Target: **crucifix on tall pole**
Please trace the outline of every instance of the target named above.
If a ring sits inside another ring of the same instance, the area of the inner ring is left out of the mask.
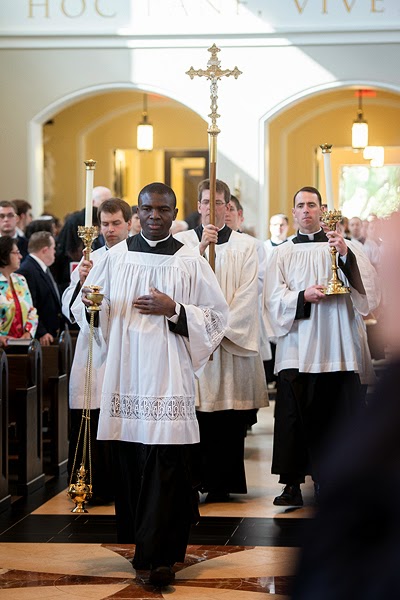
[[[215,225],[215,206],[216,184],[217,141],[217,137],[220,131],[217,125],[217,119],[221,116],[217,113],[218,85],[218,81],[223,77],[233,76],[236,80],[242,72],[235,66],[233,70],[227,69],[221,69],[219,60],[217,54],[221,50],[214,44],[208,50],[211,54],[206,70],[200,69],[196,70],[192,67],[186,72],[192,80],[195,76],[206,77],[211,83],[210,87],[211,109],[211,113],[208,115],[211,119],[211,123],[208,128],[209,140],[209,167],[210,189],[210,223]],[[210,244],[209,251],[209,262],[214,271],[215,269],[215,248],[214,244]]]

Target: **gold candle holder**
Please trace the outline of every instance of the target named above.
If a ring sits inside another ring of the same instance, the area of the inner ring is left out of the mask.
[[[325,286],[323,291],[325,295],[335,295],[352,293],[351,292],[350,288],[344,285],[344,284],[340,279],[337,274],[338,269],[336,257],[337,255],[337,249],[333,246],[329,248],[331,256],[332,277],[327,286]],[[327,225],[331,231],[335,231],[337,223],[342,220],[342,213],[335,209],[331,211],[324,212],[320,220]]]
[[[78,226],[78,236],[83,240],[84,246],[84,254],[85,260],[90,260],[90,255],[93,242],[98,236],[98,228],[94,226],[86,227],[88,226]]]

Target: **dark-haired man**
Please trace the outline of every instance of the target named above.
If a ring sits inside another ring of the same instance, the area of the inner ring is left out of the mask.
[[[17,229],[18,235],[24,237],[26,233],[26,229],[28,225],[32,222],[33,218],[32,211],[32,207],[30,203],[25,200],[19,199],[13,199],[12,202],[16,209],[18,217],[18,225]]]
[[[243,208],[238,198],[231,194],[226,213],[225,218],[225,224],[229,227],[234,231],[241,232],[241,226],[244,220],[243,213]]]
[[[139,214],[142,230],[125,243],[114,246],[91,271],[85,283],[100,285],[104,294],[96,337],[97,343],[107,356],[102,394],[98,438],[112,441],[114,461],[117,530],[119,543],[135,543],[134,569],[151,569],[149,582],[162,588],[174,580],[173,564],[184,560],[191,522],[198,519],[196,482],[192,462],[192,452],[200,440],[195,411],[195,374],[199,375],[208,359],[223,337],[227,319],[227,305],[208,262],[170,236],[170,227],[177,214],[175,192],[163,183],[152,183],[142,189],[138,197]],[[72,309],[81,327],[87,328],[87,320],[78,298]],[[85,286],[82,299],[86,305],[90,305]]]
[[[49,268],[54,263],[55,257],[55,240],[49,231],[41,231],[33,234],[29,239],[28,250],[29,254],[23,260],[20,267],[17,272],[21,274],[26,278],[31,294],[33,303],[38,313],[39,321],[35,337],[39,339],[40,344],[44,346],[49,346],[60,332],[64,322],[61,309],[60,292]]]
[[[293,214],[299,226],[299,230],[293,239],[276,247],[269,263],[266,298],[273,334],[277,340],[275,372],[279,374],[279,395],[276,403],[272,473],[280,475],[280,483],[285,485],[282,495],[275,497],[274,504],[280,506],[301,506],[303,502],[300,486],[308,473],[313,477],[317,498],[323,477],[318,468],[322,451],[334,433],[336,425],[361,407],[366,384],[375,382],[363,317],[373,310],[379,302],[376,272],[364,254],[353,244],[345,240],[338,231],[325,231],[321,224],[321,195],[315,187],[303,187],[294,196]],[[330,249],[333,245],[338,253],[338,264],[344,284],[351,287],[351,294],[325,296],[324,289],[332,275]]]
[[[225,222],[231,196],[229,188],[222,180],[216,180],[215,209],[215,225],[210,224],[210,182],[207,178],[198,185],[198,210],[202,218],[202,224],[193,230],[177,233],[176,238],[207,257],[209,243],[216,243],[216,276],[229,307],[228,327],[220,346],[213,355],[213,360],[208,362],[198,382],[198,402],[197,413],[200,429],[200,443],[202,466],[202,491],[207,493],[206,502],[225,502],[230,500],[230,494],[246,494],[247,489],[244,459],[245,438],[248,425],[256,423],[255,410],[268,405],[265,377],[260,353],[260,320],[252,317],[258,314],[259,283],[258,278],[258,259],[255,239],[232,230]]]

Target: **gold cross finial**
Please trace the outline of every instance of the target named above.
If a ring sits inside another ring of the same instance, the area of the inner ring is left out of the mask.
[[[208,115],[211,119],[211,124],[208,130],[209,134],[217,135],[220,131],[215,121],[221,116],[217,112],[217,107],[218,91],[217,82],[223,77],[233,76],[236,80],[242,72],[235,66],[233,70],[227,69],[220,69],[220,59],[219,61],[217,54],[221,50],[214,44],[207,50],[212,54],[207,64],[207,70],[200,69],[196,70],[192,67],[186,72],[192,80],[196,76],[202,77],[203,76],[211,81],[210,91],[211,103],[211,113]]]

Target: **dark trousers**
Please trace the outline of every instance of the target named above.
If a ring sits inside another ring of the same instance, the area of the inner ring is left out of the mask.
[[[319,463],[325,451],[335,440],[335,431],[339,425],[343,425],[345,420],[360,411],[364,403],[366,387],[361,385],[358,374],[350,372],[314,373],[300,373],[296,368],[280,371],[278,396],[275,408],[275,417],[272,468],[272,473],[280,475],[280,482],[286,484],[303,483],[306,475],[311,475],[315,481],[321,481],[323,475],[319,469]]]
[[[148,445],[117,441],[111,442],[115,475],[115,506],[118,542],[125,544],[136,544],[135,554],[133,564],[136,568],[154,568],[161,565],[168,566],[184,560],[191,524],[199,520],[198,505],[198,494],[196,487],[199,483],[195,475],[193,465],[193,454],[197,445]]]
[[[267,383],[277,382],[278,378],[274,373],[275,364],[276,348],[276,344],[271,342],[270,343],[270,344],[272,356],[271,360],[263,361],[266,378]]]
[[[113,491],[114,487],[110,443],[107,441],[100,441],[96,439],[97,434],[100,409],[92,409],[90,412],[90,441],[91,457],[92,477],[93,499],[106,502],[111,502],[114,498]],[[82,417],[82,409],[70,409],[70,430],[69,443],[68,466],[68,478],[71,479],[75,456],[76,454],[74,477],[81,464],[83,447],[83,429],[80,438],[78,450],[77,446]],[[88,459],[86,459],[86,469],[88,465]]]
[[[244,451],[245,439],[248,425],[256,422],[254,410],[225,410],[227,411],[205,412],[197,411],[200,433],[201,475],[201,488],[202,492],[225,493],[247,493],[244,459]]]

